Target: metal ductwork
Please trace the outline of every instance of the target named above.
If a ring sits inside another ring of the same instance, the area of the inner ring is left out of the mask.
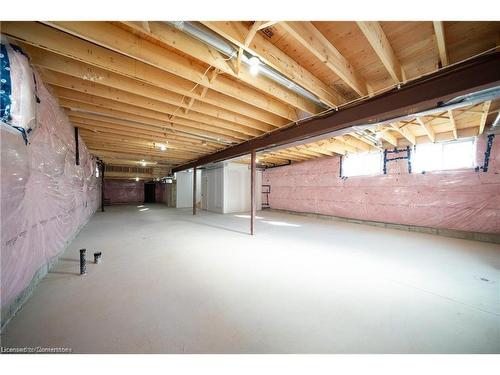
[[[290,147],[301,145],[318,141],[328,138],[345,135],[353,132],[362,137],[375,144],[379,144],[380,141],[367,132],[373,130],[382,125],[386,125],[394,122],[405,121],[409,121],[417,117],[421,117],[474,105],[488,101],[493,101],[500,98],[500,87],[497,87],[480,91],[455,98],[444,103],[439,107],[403,116],[387,119],[376,123],[357,125],[349,127],[336,131],[313,137],[281,146],[270,148],[267,150],[278,150]],[[488,134],[500,134],[500,112],[492,125]]]
[[[214,48],[226,56],[230,59],[237,58],[238,52],[238,48],[199,22],[175,21],[164,21],[169,25],[189,35]],[[318,97],[281,74],[271,67],[259,61],[259,72],[271,80],[283,86],[297,94],[313,102],[323,108],[330,108],[326,104],[321,101]],[[253,56],[244,50],[241,60],[245,65],[251,66],[250,60]]]
[[[488,101],[493,101],[500,98],[500,87],[496,87],[480,91],[471,94],[458,97],[444,103],[440,106],[432,109],[398,117],[389,119],[375,123],[363,125],[359,125],[344,129],[340,132],[344,134],[353,130],[357,130],[372,129],[378,126],[394,122],[404,121],[408,121],[418,117],[422,117],[453,110],[482,103]]]
[[[500,134],[500,112],[496,114],[498,115],[497,116],[488,132],[488,134]]]

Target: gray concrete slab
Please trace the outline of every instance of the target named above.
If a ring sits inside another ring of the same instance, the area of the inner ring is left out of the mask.
[[[275,212],[259,212],[255,236],[248,236],[249,222],[247,215],[201,213],[194,218],[188,209],[169,209],[162,205],[107,207],[105,213],[97,212],[34,292],[32,297],[8,325],[2,336],[2,346],[70,347],[76,353],[500,353],[500,245],[335,221],[330,221]],[[89,264],[87,276],[79,276],[78,251],[86,247],[90,258],[93,251],[103,251],[103,264]]]

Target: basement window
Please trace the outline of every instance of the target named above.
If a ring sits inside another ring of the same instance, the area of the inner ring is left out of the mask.
[[[430,171],[446,170],[474,168],[475,166],[476,143],[474,139],[466,139],[447,142],[422,144],[416,145],[415,150],[412,155],[412,167],[415,172],[420,173]]]
[[[376,175],[381,174],[382,160],[382,152],[372,152],[370,153],[360,153],[348,154],[342,157],[342,177],[361,176]]]

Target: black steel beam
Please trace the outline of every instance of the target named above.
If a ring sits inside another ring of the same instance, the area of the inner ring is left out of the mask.
[[[379,122],[401,116],[410,115],[421,111],[439,107],[441,103],[459,96],[500,85],[500,52],[494,52],[446,68],[430,75],[402,84],[400,88],[396,88],[358,103],[354,103],[336,111],[332,111],[322,116],[294,124],[264,135],[173,168],[171,172],[177,172],[193,167],[224,160],[248,154],[253,150],[260,151],[269,148],[304,140],[353,126]]]

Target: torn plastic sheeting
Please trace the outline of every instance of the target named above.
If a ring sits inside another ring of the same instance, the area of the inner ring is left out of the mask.
[[[95,162],[90,155],[83,141],[81,139],[81,166],[75,166],[73,128],[54,97],[49,93],[35,72],[37,83],[37,94],[41,102],[37,103],[34,85],[26,85],[26,80],[33,82],[33,72],[25,56],[12,49],[8,49],[11,67],[12,103],[16,103],[11,119],[15,124],[32,127],[33,131],[28,136],[29,144],[25,144],[20,133],[5,123],[1,122],[1,213],[2,221],[1,242],[1,309],[11,304],[14,300],[30,283],[35,273],[63,250],[100,204],[100,182],[95,176]]]
[[[1,76],[2,90],[2,121],[24,133],[27,132],[35,126],[36,120],[36,111],[35,107],[36,103],[35,78],[27,57],[21,52],[19,48],[3,42],[1,46],[2,64],[2,72]]]

